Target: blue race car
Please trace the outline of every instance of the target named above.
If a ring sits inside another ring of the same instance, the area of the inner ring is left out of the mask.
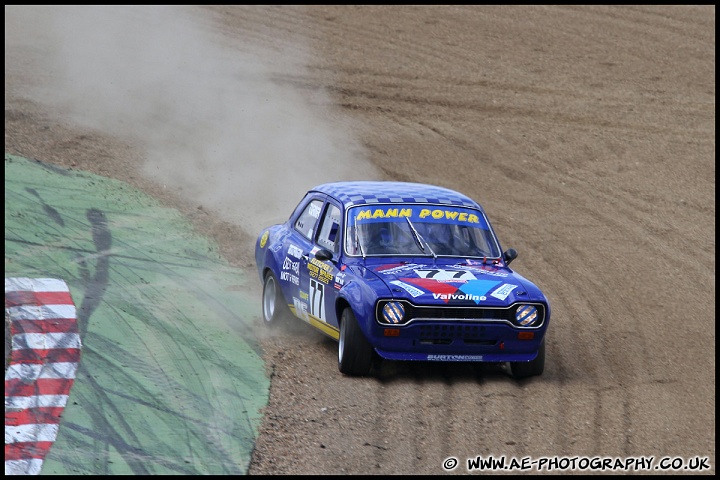
[[[259,276],[263,283],[262,314],[266,324],[274,324],[283,317],[298,317],[338,342],[338,370],[347,375],[369,375],[375,360],[508,363],[512,374],[516,379],[542,374],[546,355],[544,339],[551,313],[549,302],[539,288],[507,266],[518,256],[513,248],[503,252],[483,209],[475,200],[453,190],[425,184],[378,181],[354,181],[322,184],[308,191],[285,223],[266,227],[257,238],[255,254]]]

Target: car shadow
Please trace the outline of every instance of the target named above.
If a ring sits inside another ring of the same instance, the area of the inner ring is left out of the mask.
[[[525,382],[530,380],[517,380],[513,378],[507,363],[453,362],[407,361],[394,361],[376,358],[370,374],[363,378],[374,379],[383,383],[390,383],[411,380],[416,381],[433,382],[449,384],[459,382],[483,382],[496,380],[501,381]],[[336,358],[338,345],[336,341],[318,333],[319,345],[332,358]]]
[[[394,361],[393,361],[383,359],[375,363],[371,375],[382,383],[390,383],[398,381],[421,379],[425,382],[433,382],[449,384],[460,382],[484,382],[499,379],[503,381],[512,378],[507,364],[499,363],[457,362]]]
[[[357,377],[347,376],[348,379],[356,378],[373,379],[384,384],[389,384],[397,382],[412,381],[435,382],[439,384],[503,382],[511,382],[518,385],[525,385],[539,380],[552,381],[552,376],[547,371],[543,376],[520,379],[514,378],[507,363],[459,362],[405,361],[395,361],[376,358],[370,374],[364,377]],[[293,319],[282,327],[285,332],[303,339],[308,342],[315,344],[324,351],[328,358],[336,359],[338,343],[307,324]],[[336,375],[343,375],[338,370]]]

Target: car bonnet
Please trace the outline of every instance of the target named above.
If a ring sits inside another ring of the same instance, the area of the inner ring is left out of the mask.
[[[533,286],[525,285],[527,281],[507,268],[487,262],[467,260],[456,262],[435,262],[431,261],[423,262],[385,263],[367,267],[372,271],[385,283],[393,294],[394,298],[407,300],[415,304],[461,306],[504,306],[519,301],[529,301],[528,288]]]

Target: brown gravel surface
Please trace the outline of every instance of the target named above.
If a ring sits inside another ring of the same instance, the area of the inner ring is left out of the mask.
[[[303,325],[288,325],[260,338],[273,386],[249,474],[443,474],[442,462],[451,455],[461,461],[453,473],[466,473],[465,459],[477,456],[708,457],[715,473],[715,6],[470,6],[217,6],[187,10],[180,21],[168,13],[154,17],[139,10],[89,9],[58,28],[59,11],[5,6],[5,150],[13,153],[124,180],[184,212],[200,231],[216,239],[228,261],[254,275],[253,243],[261,225],[287,216],[308,187],[333,179],[372,178],[433,183],[463,191],[484,205],[503,245],[520,251],[513,267],[544,289],[553,307],[544,376],[518,383],[503,369],[466,365],[384,363],[372,378],[347,378],[338,373],[335,343]],[[68,53],[76,36],[82,53],[105,52],[93,60]],[[100,43],[81,36],[88,32],[115,33]],[[149,75],[167,61],[173,75]],[[211,54],[201,49],[205,42],[223,47]],[[152,51],[162,52],[154,61],[143,55]]]

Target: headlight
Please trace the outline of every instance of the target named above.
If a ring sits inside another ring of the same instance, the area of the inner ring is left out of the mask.
[[[389,302],[384,305],[382,312],[382,320],[386,323],[391,324],[395,324],[402,323],[405,313],[405,309],[402,303],[398,302]]]
[[[535,306],[531,305],[520,305],[517,309],[515,315],[516,322],[521,326],[530,326],[539,320],[539,315],[538,310]]]

